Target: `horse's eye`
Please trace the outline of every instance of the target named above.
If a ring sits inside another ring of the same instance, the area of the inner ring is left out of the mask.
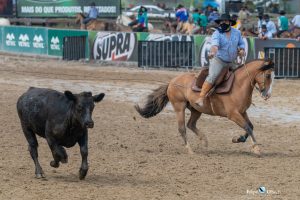
[[[272,77],[270,76],[272,75],[268,74],[267,73],[266,78],[270,79]]]

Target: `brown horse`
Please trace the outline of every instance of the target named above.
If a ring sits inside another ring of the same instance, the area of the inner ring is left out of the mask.
[[[87,23],[89,24],[84,25],[83,21],[85,17],[84,14],[80,13],[77,13],[76,15],[75,22],[77,25],[80,21],[80,29],[93,30],[105,30],[107,26],[107,25],[104,21],[94,20],[91,21]]]
[[[249,119],[246,111],[250,107],[252,100],[252,95],[254,87],[257,87],[262,97],[266,100],[271,96],[272,89],[272,85],[274,78],[274,64],[272,61],[254,60],[237,68],[234,72],[235,78],[230,92],[226,94],[213,94],[205,99],[203,107],[199,106],[195,103],[199,97],[199,94],[191,90],[191,86],[194,80],[195,75],[191,73],[185,73],[174,78],[167,84],[160,87],[153,91],[153,93],[148,96],[146,104],[142,108],[138,105],[134,106],[141,116],[145,118],[149,118],[154,116],[161,112],[166,105],[170,101],[176,113],[178,125],[178,129],[184,141],[185,146],[191,155],[193,152],[187,140],[186,134],[185,115],[185,111],[187,107],[191,112],[191,115],[187,125],[201,140],[204,140],[206,147],[208,142],[205,134],[201,133],[196,126],[196,122],[200,117],[202,113],[217,116],[226,117],[234,122],[246,131],[245,135],[237,136],[232,139],[233,143],[246,142],[248,136],[251,136],[253,144],[252,149],[255,154],[259,155],[260,151],[253,133],[253,125]]]

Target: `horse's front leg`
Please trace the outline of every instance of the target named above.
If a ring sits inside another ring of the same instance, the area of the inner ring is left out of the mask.
[[[255,155],[260,155],[261,153],[253,133],[253,125],[251,126],[246,119],[242,114],[238,112],[233,112],[228,118],[233,121],[242,128],[246,131],[246,134],[250,135],[253,144],[252,149],[253,153],[257,154]],[[245,139],[247,139],[246,137]]]
[[[82,180],[84,179],[87,174],[88,168],[88,164],[87,160],[88,154],[88,139],[87,132],[85,132],[83,136],[79,139],[78,143],[80,147],[80,152],[82,157],[82,161],[81,166],[79,172],[79,179]]]
[[[235,143],[239,143],[243,142],[242,143],[246,142],[249,135],[247,131],[244,135],[238,136],[233,137],[232,142]],[[252,130],[253,132],[254,127],[248,116],[246,112],[243,114],[242,115]]]

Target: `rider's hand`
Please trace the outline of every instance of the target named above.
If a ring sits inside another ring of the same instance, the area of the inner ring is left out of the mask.
[[[215,53],[210,52],[208,55],[208,58],[211,59],[215,57]]]
[[[244,57],[245,55],[245,50],[244,49],[240,49],[238,52],[238,54],[240,57]]]

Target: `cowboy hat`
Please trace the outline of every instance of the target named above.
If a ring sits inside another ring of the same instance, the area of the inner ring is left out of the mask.
[[[232,27],[233,26],[236,24],[236,21],[232,20],[229,14],[223,14],[220,16],[221,17],[214,21],[218,24],[220,24],[221,21],[228,21],[226,20],[230,21]]]

